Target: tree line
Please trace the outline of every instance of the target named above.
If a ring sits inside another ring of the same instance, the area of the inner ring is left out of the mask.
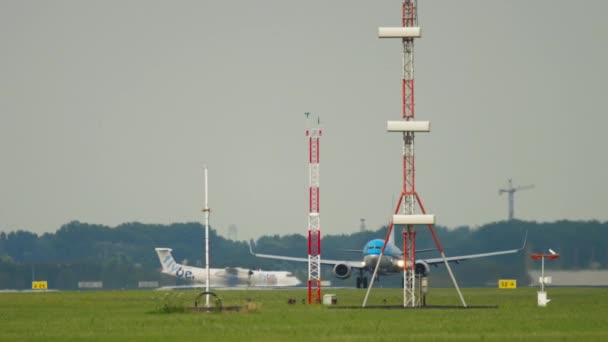
[[[37,234],[23,230],[0,232],[0,289],[29,289],[33,280],[47,280],[50,289],[76,289],[79,281],[103,281],[104,288],[119,289],[136,289],[139,281],[159,281],[161,285],[181,285],[181,281],[160,274],[160,265],[154,247],[170,247],[177,261],[196,266],[204,266],[204,227],[199,223],[178,223],[166,225],[127,223],[114,227],[72,221],[64,225],[54,233]],[[493,257],[463,262],[452,267],[461,286],[495,286],[497,278],[517,279],[520,284],[529,284],[527,269],[541,267],[529,257],[532,252],[545,252],[550,248],[560,253],[562,257],[546,265],[555,270],[608,269],[608,222],[588,221],[562,221],[542,223],[515,220],[491,223],[480,227],[435,228],[447,256],[488,252],[521,247],[527,234],[525,250],[515,255]],[[210,232],[212,268],[237,267],[270,270],[291,270],[303,281],[307,279],[307,264],[257,258],[249,254],[248,241],[233,241],[221,236],[211,227]],[[338,260],[360,260],[361,254],[346,250],[361,249],[366,242],[374,238],[384,238],[388,227],[382,227],[374,231],[322,236],[322,258]],[[307,249],[306,236],[298,234],[284,235],[264,235],[255,240],[255,249],[261,253],[305,257]],[[432,286],[450,286],[450,281],[442,265],[431,270]],[[426,227],[418,227],[417,248],[434,248],[433,238]],[[340,286],[352,286],[354,280],[340,280],[333,278],[330,267],[323,267],[322,278]],[[400,277],[386,277],[379,282],[379,286],[400,286]],[[439,257],[436,251],[417,254],[418,258]],[[401,245],[401,239],[397,232],[396,245]]]

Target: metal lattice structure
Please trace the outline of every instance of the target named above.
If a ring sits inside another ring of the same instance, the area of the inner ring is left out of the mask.
[[[402,213],[405,215],[412,215],[416,214],[415,182],[414,131],[403,131],[403,187],[402,191],[403,201]],[[402,118],[406,121],[414,121],[415,115],[414,86],[414,37],[402,38],[403,50],[402,95]],[[404,268],[403,278],[404,280],[404,307],[412,306],[416,306],[415,258],[415,229],[413,225],[407,225],[402,232],[403,238]],[[402,27],[417,27],[417,5],[416,1],[405,1],[402,6]]]
[[[402,161],[403,171],[403,186],[380,255],[365,298],[363,306],[366,304],[369,292],[376,276],[378,267],[394,225],[402,225],[403,247],[403,307],[416,307],[421,305],[420,299],[416,297],[416,234],[415,225],[428,225],[436,245],[442,257],[463,304],[466,308],[465,303],[433,227],[435,220],[434,215],[428,215],[415,188],[415,164],[414,141],[416,132],[430,132],[430,125],[428,121],[415,121],[414,44],[414,39],[420,38],[420,29],[418,25],[417,0],[405,0],[402,5],[402,27],[381,27],[378,32],[380,38],[401,38],[403,47],[402,64],[402,121],[388,121],[387,126],[387,131],[402,133],[403,147]],[[418,207],[422,214],[417,214]]]
[[[320,139],[323,132],[319,129],[306,130],[306,134],[309,145],[309,204],[308,227],[308,304],[315,304],[321,303],[321,242],[320,219],[320,180],[319,176],[320,156]]]

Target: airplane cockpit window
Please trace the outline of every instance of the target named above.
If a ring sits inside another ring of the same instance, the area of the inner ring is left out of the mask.
[[[378,244],[369,244],[364,247],[364,253],[371,254],[379,254],[382,248],[382,246]]]

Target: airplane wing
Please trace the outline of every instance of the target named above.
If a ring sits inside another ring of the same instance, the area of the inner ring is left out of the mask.
[[[356,253],[361,254],[362,252],[362,250],[360,249],[340,249],[341,251],[348,252]]]
[[[439,249],[437,248],[429,248],[425,249],[416,249],[416,253],[421,253],[433,251],[437,251]],[[357,253],[360,255],[362,252],[362,250],[360,249],[341,249],[341,251]]]
[[[510,254],[516,253],[524,249],[526,244],[528,231],[526,233],[522,247],[518,249],[491,252],[487,253],[473,254],[469,255],[446,257],[447,262],[453,262],[457,263],[461,261],[472,259],[501,255]],[[432,258],[428,259],[420,259],[430,265],[436,265],[444,262],[443,258]]]
[[[308,258],[295,257],[283,256],[266,254],[254,253],[251,242],[249,242],[250,253],[256,257],[272,259],[292,261],[299,262],[309,262]],[[362,261],[351,261],[335,260],[321,259],[320,262],[322,264],[327,265],[346,264],[353,268],[360,269],[366,267]]]
[[[457,263],[461,261],[478,258],[508,254],[516,253],[520,251],[520,249],[515,249],[513,250],[509,250],[493,252],[476,254],[467,255],[450,257],[446,257],[447,262],[453,262]],[[431,258],[429,259],[421,259],[425,262],[430,265],[443,264],[444,262],[443,258]]]

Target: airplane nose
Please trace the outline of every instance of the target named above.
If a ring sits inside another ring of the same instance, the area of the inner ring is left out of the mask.
[[[369,255],[365,256],[364,260],[366,267],[373,269],[377,263],[378,257],[377,255]]]

